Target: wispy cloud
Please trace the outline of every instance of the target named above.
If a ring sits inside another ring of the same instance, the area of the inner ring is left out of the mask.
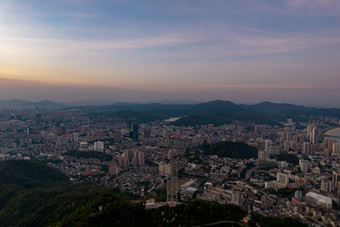
[[[3,45],[0,44],[1,47],[0,54],[13,54],[16,52],[20,53],[32,51],[36,53],[55,54],[62,53],[60,54],[71,53],[100,51],[125,50],[134,50],[146,48],[161,48],[180,45],[191,43],[195,41],[188,38],[179,36],[161,35],[162,36],[139,38],[120,40],[77,40],[55,39],[51,39],[17,38],[0,38],[3,42]]]
[[[212,25],[214,31],[220,31],[217,33],[211,33],[203,31],[198,36],[205,39],[205,42],[198,47],[205,50],[211,49],[216,53],[223,52],[227,55],[233,56],[242,55],[240,56],[248,55],[253,56],[267,54],[271,55],[276,54],[287,53],[321,48],[325,49],[333,46],[339,46],[340,42],[340,32],[339,28],[330,30],[325,29],[322,33],[317,34],[305,31],[293,32],[295,33],[287,32],[276,33],[270,30],[260,29],[247,26],[225,26],[217,24],[216,26]]]
[[[303,37],[277,37],[259,36],[255,36],[251,37],[234,35],[233,37],[236,43],[238,43],[241,47],[245,47],[235,51],[235,53],[244,54],[265,54],[284,53],[301,50],[314,48],[318,46],[329,45],[340,44],[340,39],[332,37],[311,37],[307,35]]]
[[[224,91],[251,90],[267,95],[268,89],[279,90],[285,96],[285,90],[310,90],[321,88],[328,92],[328,86],[333,88],[339,84],[340,30],[339,18],[340,12],[340,0],[292,0],[274,1],[262,0],[256,1],[250,0],[228,1],[221,0],[173,1],[125,1],[59,0],[43,1],[7,0],[0,0],[0,77],[14,78],[41,81],[55,85],[80,84],[88,86],[119,86],[164,92],[168,89],[176,95],[179,91],[192,92],[198,97],[203,89],[220,91],[220,97],[226,97]],[[332,63],[333,67],[328,67],[325,63]]]
[[[320,13],[322,12],[327,13],[336,14],[340,15],[340,1],[338,0],[286,0],[286,4],[288,8],[295,11],[298,10],[305,10],[308,12]]]

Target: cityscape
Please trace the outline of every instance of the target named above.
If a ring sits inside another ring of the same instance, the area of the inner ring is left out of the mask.
[[[340,137],[339,133],[340,117],[320,115],[297,115],[293,118],[288,118],[275,124],[257,124],[250,121],[233,120],[228,124],[204,124],[180,125],[176,124],[182,117],[160,118],[154,121],[125,117],[110,117],[113,113],[109,111],[109,106],[103,106],[109,112],[93,111],[103,108],[90,106],[49,108],[36,106],[31,108],[5,108],[1,110],[0,121],[1,136],[0,141],[0,160],[45,160],[48,166],[59,169],[74,183],[91,182],[131,193],[141,198],[152,197],[145,203],[145,209],[155,209],[169,203],[171,206],[193,200],[206,200],[237,205],[249,213],[254,212],[267,216],[273,216],[282,218],[289,217],[296,219],[310,226],[339,226],[340,170]],[[210,106],[210,111],[222,110],[225,105],[230,108],[230,102],[216,101],[191,106]],[[161,189],[167,194],[166,200],[158,202],[151,198]],[[270,105],[281,106],[285,109],[280,115],[300,106],[270,103]],[[248,214],[243,221],[247,222],[252,218]],[[131,104],[125,104],[126,108],[131,108]],[[170,112],[171,105],[165,105]]]
[[[79,226],[83,227],[104,226],[191,226],[322,227],[340,227],[340,0],[239,0],[235,1],[217,0],[150,0],[146,1],[126,0],[0,0],[0,226]]]

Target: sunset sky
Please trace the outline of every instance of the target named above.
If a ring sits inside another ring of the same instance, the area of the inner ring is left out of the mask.
[[[61,102],[71,102],[79,100],[100,100],[142,102],[162,100],[182,100],[205,101],[219,99],[232,101],[236,103],[254,103],[262,101],[287,102],[296,104],[340,107],[340,0],[190,0],[155,0],[139,1],[120,0],[114,1],[94,0],[0,0],[0,99],[20,98],[35,101],[46,99]]]

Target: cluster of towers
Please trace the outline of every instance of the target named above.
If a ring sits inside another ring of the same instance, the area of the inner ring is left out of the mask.
[[[143,151],[135,150],[125,150],[122,156],[118,156],[117,159],[118,163],[121,168],[127,168],[132,165],[134,167],[139,167],[145,165],[145,156]]]

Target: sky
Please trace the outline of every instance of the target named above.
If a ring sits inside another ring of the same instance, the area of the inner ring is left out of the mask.
[[[303,105],[340,107],[340,0],[167,0],[98,0],[0,0],[0,99],[52,100],[59,102],[74,102],[80,100],[104,100],[130,102],[149,102],[161,100],[181,100],[208,101],[217,99],[249,104],[263,101],[284,102]]]

